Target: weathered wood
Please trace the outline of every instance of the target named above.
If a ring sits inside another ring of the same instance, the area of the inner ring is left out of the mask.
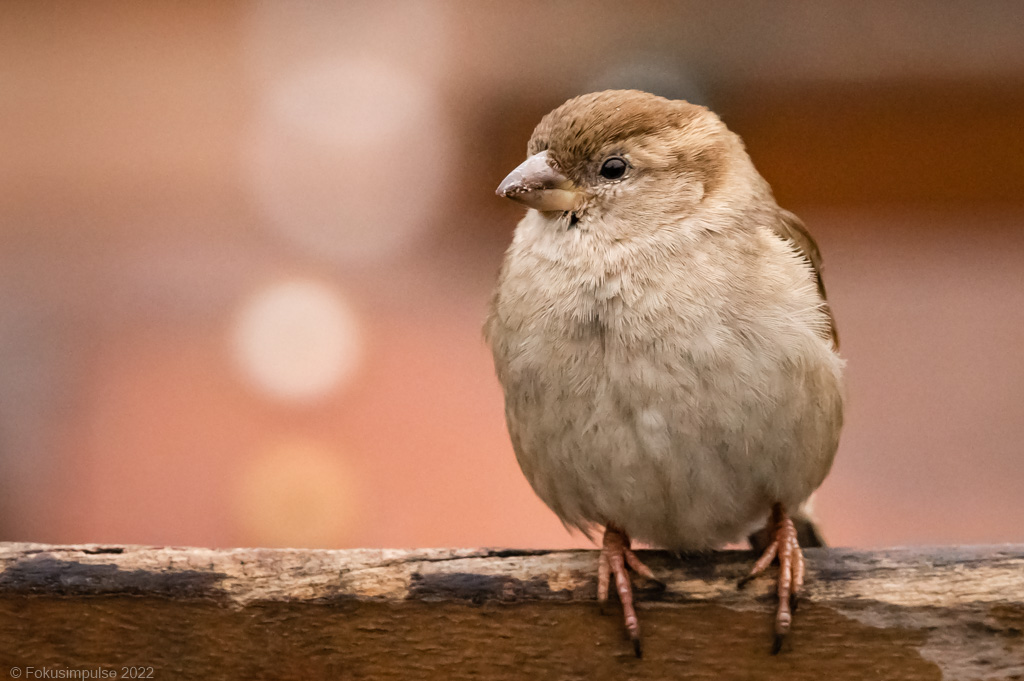
[[[782,655],[770,657],[772,578],[762,578],[740,592],[735,586],[754,558],[748,552],[720,552],[681,557],[649,551],[642,557],[667,584],[664,592],[638,584],[639,608],[645,641],[645,659],[636,660],[624,639],[617,606],[601,617],[595,602],[596,553],[469,549],[445,550],[229,550],[0,544],[0,673],[10,678],[44,678],[38,670],[110,670],[122,678],[133,670],[157,679],[467,679],[774,679],[1024,679],[1024,546],[856,551],[837,549],[808,550],[807,591]]]

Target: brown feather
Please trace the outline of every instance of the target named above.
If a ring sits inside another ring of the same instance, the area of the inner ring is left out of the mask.
[[[778,220],[772,225],[773,229],[780,237],[793,243],[804,257],[811,265],[815,275],[818,289],[822,299],[829,322],[829,335],[835,348],[839,349],[839,337],[833,314],[828,301],[822,274],[823,270],[823,261],[816,243],[801,220],[794,214],[783,209],[779,209]]]
[[[694,125],[701,119],[708,118],[717,121],[716,117],[704,107],[679,100],[670,100],[643,92],[631,90],[597,92],[580,96],[570,100],[544,117],[535,130],[528,146],[528,156],[547,150],[551,159],[560,170],[576,182],[587,180],[587,168],[602,155],[627,140],[663,135],[666,131]],[[708,159],[701,155],[691,165],[707,165]],[[695,154],[707,151],[696,149]],[[715,140],[706,140],[710,144]]]

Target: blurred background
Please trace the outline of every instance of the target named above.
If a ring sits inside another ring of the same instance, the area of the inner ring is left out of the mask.
[[[0,6],[0,540],[332,547],[488,546],[583,547],[535,497],[518,470],[504,427],[501,393],[480,331],[491,287],[521,208],[492,194],[500,179],[525,157],[526,141],[542,115],[572,95],[609,87],[636,87],[708,104],[740,135],[783,206],[799,213],[817,238],[849,368],[848,418],[835,468],[818,495],[817,510],[831,544],[852,545],[1024,542],[1024,15],[1018,2],[580,2],[52,2],[5,0]]]

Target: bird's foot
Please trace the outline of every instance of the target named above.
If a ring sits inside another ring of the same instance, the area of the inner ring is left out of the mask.
[[[741,588],[764,571],[777,556],[779,563],[779,574],[777,586],[778,602],[775,619],[775,633],[772,650],[773,655],[780,652],[785,636],[789,632],[792,621],[792,614],[796,609],[798,594],[803,584],[805,562],[798,540],[797,529],[781,504],[773,505],[768,531],[772,540],[746,577],[741,579],[738,586]]]
[[[645,578],[658,582],[651,570],[639,560],[630,547],[630,539],[624,532],[609,524],[605,530],[599,561],[598,580],[598,600],[603,611],[608,600],[611,576],[614,575],[616,588],[622,607],[626,629],[633,646],[637,658],[642,657],[642,649],[639,624],[634,605],[632,585],[627,570],[627,566]]]

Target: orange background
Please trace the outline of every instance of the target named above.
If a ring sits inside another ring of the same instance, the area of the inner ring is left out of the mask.
[[[817,510],[831,544],[856,545],[1024,542],[1024,128],[1024,25],[1012,3],[800,3],[776,3],[306,3],[3,3],[0,15],[0,540],[234,546],[582,546],[534,496],[516,466],[504,428],[501,395],[480,330],[498,265],[521,208],[493,197],[494,186],[523,158],[530,131],[541,115],[574,94],[606,87],[640,87],[709,104],[741,135],[784,206],[800,214],[818,239],[849,370],[848,420],[835,468],[818,495]]]

